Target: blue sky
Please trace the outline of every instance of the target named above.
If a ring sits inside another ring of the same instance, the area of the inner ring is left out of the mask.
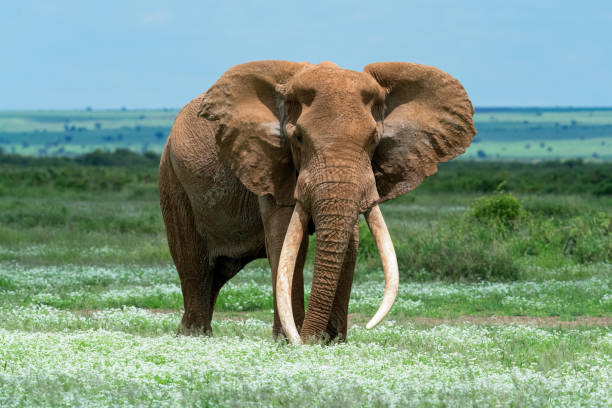
[[[279,59],[316,62],[330,60],[345,68],[360,70],[368,63],[379,61],[407,61],[435,65],[462,81],[475,106],[612,106],[612,2],[608,1],[345,1],[173,1],[125,1],[15,1],[3,3],[0,19],[0,109],[120,108],[141,108],[180,107],[209,87],[224,70],[238,63],[261,59]]]

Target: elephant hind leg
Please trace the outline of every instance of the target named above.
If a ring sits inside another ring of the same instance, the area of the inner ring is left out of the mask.
[[[189,199],[175,174],[169,159],[164,152],[160,166],[160,177],[159,181],[160,201],[170,251],[179,275],[184,301],[184,314],[179,329],[179,334],[208,334],[212,331],[210,324],[212,317],[214,301],[210,302],[213,297],[214,276],[213,268],[210,264],[205,240],[196,230],[193,213]]]

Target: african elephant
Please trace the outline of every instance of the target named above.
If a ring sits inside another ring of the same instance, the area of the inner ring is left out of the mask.
[[[177,116],[161,158],[159,186],[161,206],[170,250],[180,278],[185,308],[179,332],[187,334],[208,333],[216,299],[221,287],[251,260],[268,256],[274,289],[274,335],[284,334],[291,343],[328,338],[346,338],[348,305],[358,245],[358,216],[364,213],[381,255],[386,284],[381,307],[367,327],[380,323],[394,302],[398,285],[398,270],[394,250],[378,204],[410,191],[437,170],[437,164],[463,153],[474,137],[473,106],[460,82],[435,67],[403,62],[376,63],[366,66],[363,72],[342,69],[329,61],[316,65],[283,61],[256,61],[235,66],[226,71],[210,89],[187,104]],[[309,234],[317,234],[313,278],[308,307],[304,312],[303,269]]]

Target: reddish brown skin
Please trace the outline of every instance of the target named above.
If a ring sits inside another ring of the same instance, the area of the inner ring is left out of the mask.
[[[206,334],[211,332],[211,322],[215,301],[222,286],[251,260],[268,257],[274,283],[284,236],[296,201],[300,201],[311,216],[311,232],[316,231],[317,243],[312,286],[308,310],[304,312],[303,268],[308,240],[304,237],[297,262],[292,291],[293,313],[301,337],[306,340],[346,339],[348,305],[358,245],[358,216],[377,204],[412,190],[425,178],[436,171],[438,162],[449,160],[466,150],[475,133],[472,120],[473,108],[462,86],[452,77],[432,67],[407,63],[380,63],[368,65],[363,72],[344,70],[331,63],[315,65],[282,61],[259,61],[236,66],[227,71],[209,90],[186,105],[176,119],[161,159],[160,170],[160,199],[170,250],[181,280],[185,309],[179,332],[186,334]],[[282,334],[275,295],[274,336]]]

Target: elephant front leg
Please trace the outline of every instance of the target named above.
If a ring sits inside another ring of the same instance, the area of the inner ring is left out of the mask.
[[[341,274],[336,291],[335,297],[326,331],[326,335],[329,340],[338,340],[342,341],[346,340],[348,323],[348,307],[352,285],[359,241],[358,222],[354,229],[353,234],[349,242],[345,258],[343,262]]]
[[[276,339],[279,335],[284,336],[277,307],[276,294],[276,283],[278,266],[285,235],[293,212],[293,207],[280,207],[275,204],[271,198],[265,197],[259,197],[259,204],[264,227],[266,252],[270,264],[271,270],[273,289],[274,313],[273,334]],[[304,309],[304,290],[303,271],[308,245],[308,235],[305,231],[296,262],[292,286],[292,307],[295,323],[299,330],[302,326],[305,314]]]

